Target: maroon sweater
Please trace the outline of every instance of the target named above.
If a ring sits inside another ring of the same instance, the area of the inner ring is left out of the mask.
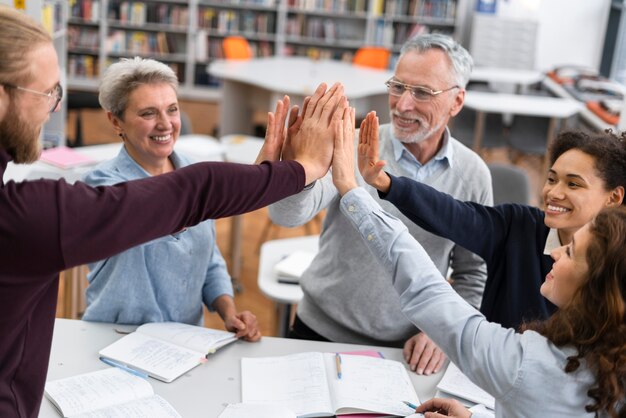
[[[107,187],[92,188],[82,183],[70,185],[63,181],[42,180],[17,183],[10,181],[5,185],[2,179],[10,156],[0,148],[0,417],[38,417],[47,371],[57,300],[59,272],[67,268],[106,258],[137,245],[196,224],[209,218],[226,217],[258,209],[302,190],[306,179],[303,167],[295,162],[264,163],[256,166],[222,163],[199,163],[168,174]]]

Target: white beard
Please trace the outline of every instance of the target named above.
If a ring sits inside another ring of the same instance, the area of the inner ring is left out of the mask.
[[[401,142],[407,144],[415,144],[420,143],[430,138],[433,134],[441,129],[443,122],[438,125],[433,127],[429,127],[421,118],[411,118],[419,120],[420,127],[417,132],[407,133],[402,130],[396,127],[393,123],[393,116],[394,114],[392,110],[390,113],[390,117],[392,128],[393,135]]]

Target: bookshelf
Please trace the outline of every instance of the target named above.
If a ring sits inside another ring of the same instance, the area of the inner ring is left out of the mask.
[[[32,0],[20,2],[16,2],[7,0],[0,0],[0,4],[21,9],[28,15],[37,21],[41,22],[52,36],[54,46],[57,52],[59,62],[61,78],[60,82],[64,92],[67,91],[66,68],[67,51],[66,34],[67,34],[66,25],[68,13],[67,2],[62,0]],[[51,114],[49,119],[42,128],[41,138],[44,148],[49,148],[65,144],[65,128],[67,108],[66,95],[61,102],[58,111]]]
[[[247,39],[255,56],[289,55],[308,56],[317,59],[335,59],[351,61],[356,50],[363,45],[383,45],[397,55],[403,42],[411,35],[421,31],[434,31],[452,34],[463,41],[466,10],[471,7],[472,0],[188,0],[154,0],[132,1],[110,0],[71,0],[69,4],[68,39],[68,84],[70,88],[96,91],[101,72],[118,58],[138,55],[157,59],[170,65],[177,73],[181,83],[180,96],[186,98],[212,100],[219,100],[218,81],[211,78],[205,70],[212,59],[223,58],[222,41],[226,36],[239,35]]]

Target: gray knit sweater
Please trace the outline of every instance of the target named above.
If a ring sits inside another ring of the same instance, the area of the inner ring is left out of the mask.
[[[304,296],[298,307],[298,316],[313,330],[332,341],[350,343],[400,346],[419,330],[401,313],[399,297],[389,283],[389,279],[370,253],[358,234],[341,213],[339,207],[339,195],[333,184],[330,172],[310,188],[270,206],[270,215],[273,222],[285,226],[299,226],[310,220],[321,210],[327,209],[319,244],[319,253],[301,279]],[[486,278],[486,268],[481,259],[450,241],[426,232],[407,219],[390,203],[379,199],[376,189],[366,185],[357,172],[357,179],[385,210],[402,220],[407,226],[410,232],[423,246],[441,273],[446,277],[448,266],[452,267],[455,290],[473,306],[479,307]],[[492,191],[489,170],[479,156],[451,137],[446,129],[444,140],[448,142],[448,162],[421,181],[464,201],[468,200],[492,205]],[[385,170],[397,176],[410,176],[394,158],[391,125],[381,125],[380,130],[380,159],[388,161]]]

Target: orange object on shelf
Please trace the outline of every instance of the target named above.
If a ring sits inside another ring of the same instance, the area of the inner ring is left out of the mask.
[[[586,107],[590,110],[597,116],[605,122],[612,125],[617,125],[619,121],[620,116],[612,113],[605,109],[599,102],[595,101],[586,102]]]

